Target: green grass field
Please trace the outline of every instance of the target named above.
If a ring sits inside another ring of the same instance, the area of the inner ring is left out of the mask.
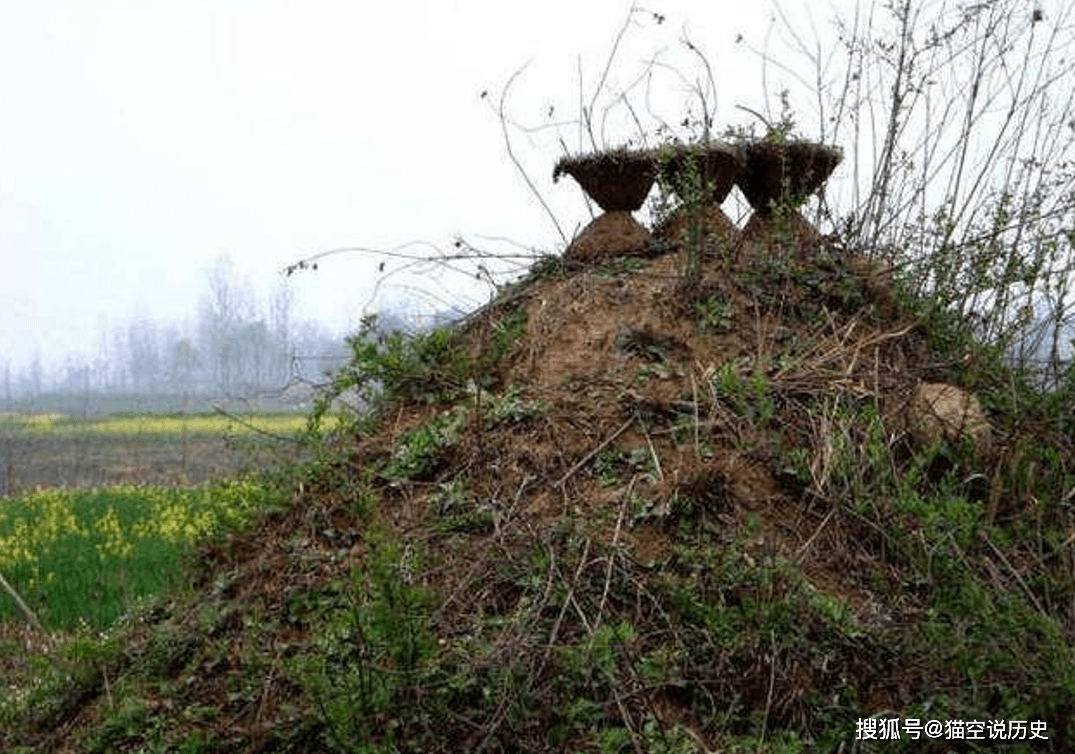
[[[43,490],[0,500],[0,571],[42,622],[49,628],[71,630],[83,625],[100,631],[141,599],[159,593],[173,585],[179,558],[185,546],[219,529],[240,524],[251,511],[273,502],[273,496],[257,483],[246,481],[229,481],[187,488],[123,485],[97,490]],[[23,620],[12,598],[0,592],[0,620]]]
[[[288,440],[305,426],[305,415],[293,413],[260,413],[237,416],[218,413],[158,415],[119,414],[97,417],[44,413],[0,415],[0,572],[48,628],[69,630],[82,625],[101,630],[141,599],[169,588],[185,546],[220,528],[237,524],[253,509],[267,502],[268,493],[254,482],[234,481],[235,473],[269,464],[275,458],[297,454],[298,447]],[[10,595],[0,591],[0,620],[24,620]]]

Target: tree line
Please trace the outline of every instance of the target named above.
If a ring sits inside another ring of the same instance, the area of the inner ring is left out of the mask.
[[[223,257],[208,271],[206,289],[200,301],[194,326],[159,322],[147,317],[137,317],[108,331],[100,327],[95,355],[69,354],[61,365],[46,369],[39,355],[22,368],[14,368],[9,360],[0,365],[0,386],[5,410],[55,410],[93,412],[129,409],[180,410],[220,398],[289,402],[301,401],[313,386],[346,360],[346,348],[342,336],[315,322],[296,320],[294,291],[282,281],[260,307],[250,285],[240,280],[231,261]]]

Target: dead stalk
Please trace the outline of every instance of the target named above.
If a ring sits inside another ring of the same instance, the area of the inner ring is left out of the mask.
[[[612,434],[600,443],[578,462],[560,479],[553,484],[553,488],[563,488],[564,484],[580,469],[594,457],[629,428],[635,419],[632,417],[626,421],[623,425]]]

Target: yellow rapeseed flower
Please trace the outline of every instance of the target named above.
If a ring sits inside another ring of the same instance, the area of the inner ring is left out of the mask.
[[[95,545],[99,555],[102,560],[109,557],[114,558],[128,558],[134,549],[134,545],[125,538],[121,523],[114,508],[110,506],[104,515],[97,519],[93,527],[104,540]]]
[[[37,561],[37,555],[33,546],[34,544],[30,534],[30,527],[25,519],[15,520],[11,533],[6,537],[0,537],[0,567],[6,568],[23,563],[29,564]]]

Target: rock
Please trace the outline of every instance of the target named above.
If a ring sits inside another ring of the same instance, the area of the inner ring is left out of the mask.
[[[772,214],[776,206],[790,211],[800,206],[823,185],[844,157],[841,149],[831,146],[802,140],[782,141],[757,140],[743,145],[743,166],[736,179],[736,183],[754,210],[767,215]]]
[[[895,275],[893,267],[884,260],[859,254],[850,256],[846,263],[849,271],[863,281],[863,290],[869,302],[878,307],[879,311],[888,313],[894,316],[898,309],[895,293]]]
[[[663,149],[658,152],[659,174],[663,183],[670,187],[683,202],[687,202],[693,194],[702,193],[697,198],[701,203],[717,208],[725,200],[741,170],[742,164],[738,150],[725,143],[710,143],[706,144],[676,145],[667,152]]]
[[[967,438],[972,440],[978,453],[983,454],[990,450],[992,443],[992,428],[977,398],[956,386],[944,383],[921,383],[916,389],[908,405],[908,425],[912,435],[919,445],[927,446],[939,440],[951,442]]]

